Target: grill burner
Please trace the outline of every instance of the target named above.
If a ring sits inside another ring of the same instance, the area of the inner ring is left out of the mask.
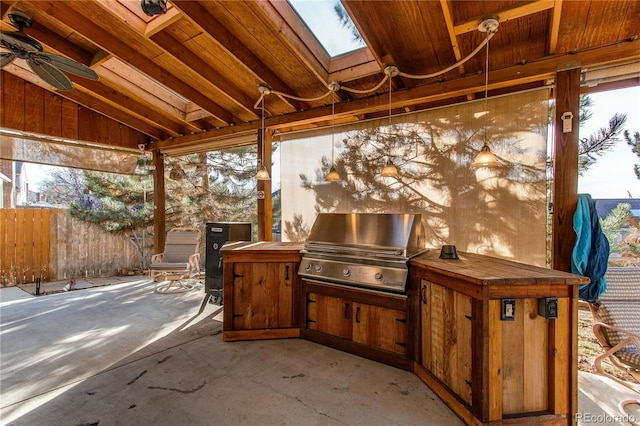
[[[405,291],[408,272],[407,262],[412,257],[423,251],[423,233],[419,214],[372,214],[362,213],[360,214],[319,214],[311,230],[302,253],[302,258],[298,273],[302,277],[348,285],[401,293]]]

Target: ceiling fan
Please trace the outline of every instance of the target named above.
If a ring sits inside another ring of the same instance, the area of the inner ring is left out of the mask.
[[[99,80],[99,76],[94,70],[79,62],[56,54],[44,52],[41,44],[36,40],[23,33],[23,28],[28,28],[32,26],[32,20],[25,14],[18,11],[12,11],[8,15],[10,21],[17,27],[19,31],[5,32],[0,32],[0,47],[9,50],[9,52],[0,51],[0,69],[11,63],[16,58],[25,60],[33,72],[43,80],[61,91],[73,90],[73,85],[70,80],[61,70],[95,81]]]

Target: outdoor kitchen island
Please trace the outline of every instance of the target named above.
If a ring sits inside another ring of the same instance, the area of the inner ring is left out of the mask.
[[[300,337],[413,371],[467,424],[529,423],[534,424],[572,424],[577,408],[577,285],[589,282],[584,277],[487,256],[459,252],[459,259],[439,259],[440,250],[428,250],[411,258],[408,263],[409,273],[405,292],[400,294],[319,281],[298,275],[301,245],[293,243],[243,243],[226,244],[222,251],[225,271],[224,294],[225,305],[223,337],[225,341],[291,337]]]

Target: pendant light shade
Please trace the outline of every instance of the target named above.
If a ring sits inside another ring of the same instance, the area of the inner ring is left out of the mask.
[[[256,177],[257,180],[270,180],[270,176],[266,168],[263,164],[261,164],[257,173],[255,177]]]
[[[262,97],[261,112],[261,148],[262,155],[259,164],[258,171],[255,177],[258,180],[270,180],[270,176],[264,164],[264,149],[265,139],[264,116],[264,96]],[[264,86],[260,86],[259,91],[264,95],[268,89]]]
[[[397,167],[395,166],[391,160],[389,160],[383,169],[381,173],[381,176],[386,177],[392,177],[398,179],[399,175]]]
[[[486,45],[485,72],[485,103],[484,124],[484,143],[481,150],[474,160],[472,166],[476,168],[485,167],[489,168],[501,166],[496,156],[491,152],[487,142],[487,121],[486,123],[488,112],[487,106],[488,98],[488,85],[489,63],[489,40],[492,34],[496,34],[499,24],[498,20],[494,18],[488,18],[481,22],[478,28],[480,32],[485,32],[487,35]]]
[[[476,168],[485,167],[496,167],[500,165],[498,161],[496,156],[490,151],[489,147],[485,144],[482,148],[480,152],[476,157],[472,165],[472,166]]]
[[[339,175],[334,166],[331,166],[329,173],[326,175],[325,180],[327,182],[340,182],[341,179]]]

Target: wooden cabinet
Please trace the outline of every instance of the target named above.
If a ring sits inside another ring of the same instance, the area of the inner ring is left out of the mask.
[[[421,280],[420,285],[421,341],[420,346],[421,353],[420,363],[464,401],[468,405],[472,405],[472,325],[471,298],[453,290],[426,280]]]
[[[407,356],[409,346],[407,312],[407,296],[359,289],[309,280],[303,280],[303,298],[304,304],[302,308],[305,325],[301,333],[305,338],[363,356],[403,368],[409,369],[411,365]]]
[[[233,286],[232,310],[233,330],[242,330],[284,328],[290,328],[294,326],[293,317],[293,287],[295,262],[281,262],[279,263],[230,263],[227,267],[232,268]]]
[[[571,425],[577,409],[577,285],[587,283],[588,279],[576,275],[490,257],[459,252],[460,260],[440,260],[435,249],[411,260],[409,291],[419,324],[414,331],[416,338],[414,372],[467,424],[498,424],[517,423]],[[557,318],[547,318],[539,313],[539,303],[546,299],[556,301]]]
[[[223,317],[223,339],[227,341],[293,337],[299,337],[299,325],[298,304],[293,302],[299,300],[300,283],[297,272],[300,260],[300,244],[264,242],[260,243],[242,242],[232,242],[227,244],[220,250],[223,257],[223,286],[225,307]]]

